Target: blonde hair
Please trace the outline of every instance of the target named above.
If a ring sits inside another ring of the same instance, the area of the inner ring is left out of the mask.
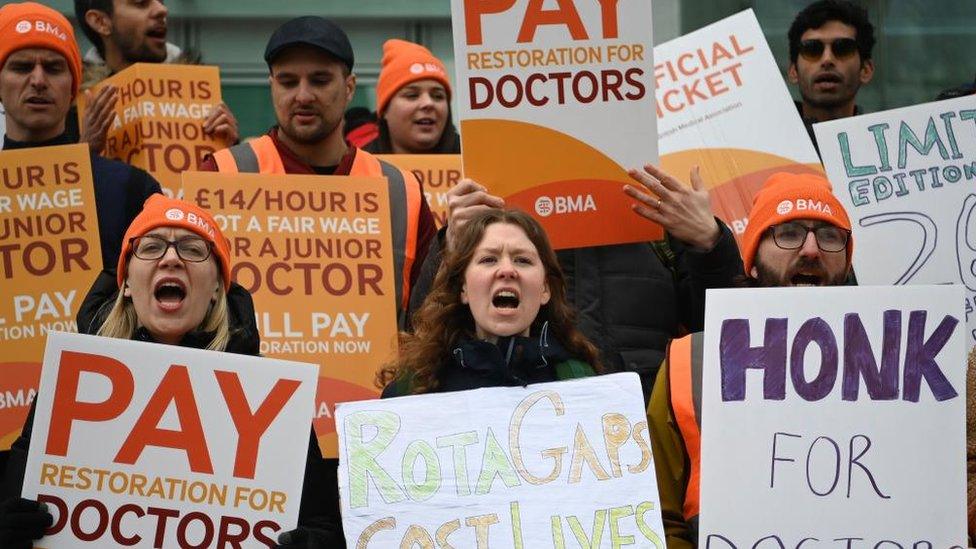
[[[111,338],[130,339],[134,336],[139,326],[138,318],[131,300],[120,290],[117,294],[112,306],[98,330],[97,335]],[[230,339],[230,330],[227,297],[222,279],[218,276],[218,297],[210,306],[199,328],[203,332],[214,333],[214,336],[206,347],[207,350],[224,351],[228,346]]]

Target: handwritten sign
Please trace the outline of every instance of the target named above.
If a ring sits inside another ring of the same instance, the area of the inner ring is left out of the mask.
[[[0,285],[3,289],[0,299],[0,450],[8,449],[20,432],[37,389],[46,336],[49,331],[77,331],[75,316],[85,294],[102,266],[101,252],[89,151],[84,144],[0,152]]]
[[[139,167],[151,173],[160,182],[166,196],[184,198],[180,193],[181,173],[188,170],[198,170],[205,156],[229,145],[221,140],[203,133],[203,123],[221,101],[219,67],[154,63],[137,63],[92,87],[92,93],[96,95],[103,86],[112,85],[118,87],[118,100],[115,107],[116,116],[107,134],[105,156]],[[80,94],[78,102],[79,119],[84,121],[84,112],[87,107],[84,96]]]
[[[617,547],[629,545],[664,548],[664,536],[642,392],[637,374],[625,373],[566,382],[426,395],[344,404],[337,408],[341,456],[339,476],[344,533],[349,547],[433,547],[435,538],[443,547]]]
[[[834,192],[850,214],[855,244],[853,263],[860,284],[963,284],[967,289],[965,298],[969,332],[969,347],[976,345],[976,220],[976,95],[951,100],[931,103],[823,123],[814,126]]]
[[[389,155],[377,155],[377,157],[401,169],[409,171],[416,177],[421,184],[438,228],[442,227],[447,225],[449,212],[447,192],[461,179],[461,155],[421,155],[391,154]]]
[[[965,417],[966,357],[961,286],[916,286],[912,287],[864,287],[744,289],[709,291],[706,313],[702,397],[702,461],[700,547],[732,549],[759,547],[795,547],[821,539],[850,547],[966,547]]]
[[[313,365],[163,345],[56,332],[48,338],[24,484],[24,497],[45,501],[56,520],[41,543],[47,549],[117,546],[212,547],[230,543],[272,547],[279,532],[297,526],[317,369]]]
[[[507,205],[526,210],[542,223],[556,249],[661,239],[662,229],[631,211],[632,200],[622,192],[623,183],[632,183],[626,170],[657,161],[650,2],[602,2],[563,0],[554,8],[543,8],[543,2],[524,0],[491,3],[451,0],[458,86],[460,130],[464,141],[464,173],[506,200]]]
[[[752,10],[747,10],[660,45],[654,49],[658,127],[662,169],[683,179],[694,165],[700,166],[704,182],[709,186],[713,211],[730,226],[737,239],[744,233],[753,198],[769,175],[776,172],[822,173],[819,159]]]
[[[335,403],[376,397],[380,394],[374,385],[375,372],[395,354],[397,333],[392,242],[387,181],[381,178],[199,173],[184,173],[184,190],[188,198],[199,206],[211,210],[231,244],[235,260],[231,276],[254,296],[263,355],[322,364],[315,425],[324,454],[336,457]]]

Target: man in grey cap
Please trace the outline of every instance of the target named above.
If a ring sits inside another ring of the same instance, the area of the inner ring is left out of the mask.
[[[351,45],[344,31],[332,21],[314,16],[304,16],[286,22],[273,33],[266,48],[265,59],[269,67],[271,92],[277,123],[265,136],[219,151],[204,161],[201,170],[235,173],[345,175],[371,177],[387,177],[389,186],[394,255],[394,279],[396,283],[396,304],[402,327],[409,296],[436,230],[434,220],[419,183],[411,173],[394,167],[357,148],[348,146],[343,138],[342,125],[343,116],[355,90],[356,78],[352,72],[354,57]]]

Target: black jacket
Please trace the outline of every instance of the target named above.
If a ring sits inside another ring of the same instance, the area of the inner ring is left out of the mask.
[[[435,392],[449,392],[488,387],[513,387],[592,375],[592,368],[585,365],[586,373],[578,372],[574,375],[561,374],[556,366],[575,360],[580,366],[586,364],[577,360],[555,339],[541,335],[532,337],[501,337],[496,343],[480,340],[465,340],[455,346],[437,373],[438,386]],[[380,398],[390,398],[410,394],[408,379],[389,384],[384,390]]]
[[[568,298],[578,311],[578,327],[600,350],[604,369],[609,372],[634,371],[641,377],[645,400],[649,396],[668,343],[674,336],[703,329],[706,289],[732,287],[736,277],[744,273],[741,258],[731,231],[720,221],[721,235],[713,249],[702,254],[669,237],[665,246],[655,245],[650,242],[559,250],[557,256],[566,277]],[[419,308],[429,291],[441,259],[442,231],[427,256],[420,276],[412,292],[408,314],[412,315]]]
[[[138,168],[91,153],[91,163],[103,268],[115,269],[121,252],[123,237],[131,221],[139,214],[146,199],[153,194],[161,192],[160,184],[148,173]],[[8,150],[74,144],[75,140],[65,133],[49,141],[30,143],[16,141],[4,136],[3,150]]]
[[[255,356],[259,355],[259,337],[252,298],[246,290],[235,283],[228,293],[228,308],[231,336],[226,352]],[[325,504],[319,496],[326,490],[329,478],[315,434],[313,429],[310,435],[302,496],[299,513],[299,524],[320,524],[324,512]],[[115,270],[104,270],[97,278],[79,310],[77,320],[79,333],[94,334],[107,314],[118,290]],[[33,403],[21,435],[12,446],[7,468],[0,489],[0,500],[20,496],[24,477],[34,414]],[[181,341],[180,346],[204,348],[211,339],[210,333],[190,332]],[[149,333],[140,328],[133,339],[143,341],[153,341]]]

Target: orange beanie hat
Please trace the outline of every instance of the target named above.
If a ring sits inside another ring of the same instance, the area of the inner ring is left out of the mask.
[[[430,79],[438,81],[445,87],[449,101],[451,97],[451,86],[443,63],[426,48],[418,44],[398,39],[391,39],[384,42],[382,63],[377,85],[377,113],[381,118],[390,101],[399,89],[410,83],[421,80]]]
[[[841,228],[850,231],[851,225],[847,212],[833,194],[830,182],[822,176],[810,174],[796,174],[781,172],[770,175],[755,198],[753,206],[749,214],[749,221],[742,239],[742,254],[746,274],[750,273],[761,238],[768,228],[777,224],[796,219],[807,219],[822,220]],[[847,246],[847,258],[850,262],[853,249],[853,238]]]
[[[82,79],[82,66],[80,53],[71,24],[62,14],[53,9],[34,2],[8,4],[0,8],[0,67],[2,67],[11,53],[26,48],[42,48],[52,50],[64,55],[73,79],[72,100],[77,95]]]
[[[147,199],[140,214],[132,221],[125,234],[117,272],[119,288],[123,286],[127,263],[131,250],[131,239],[144,235],[155,228],[164,227],[182,228],[194,232],[213,244],[213,251],[220,265],[225,291],[229,290],[231,275],[230,244],[209,212],[191,203],[180,200],[168,198],[161,194],[155,194]]]

